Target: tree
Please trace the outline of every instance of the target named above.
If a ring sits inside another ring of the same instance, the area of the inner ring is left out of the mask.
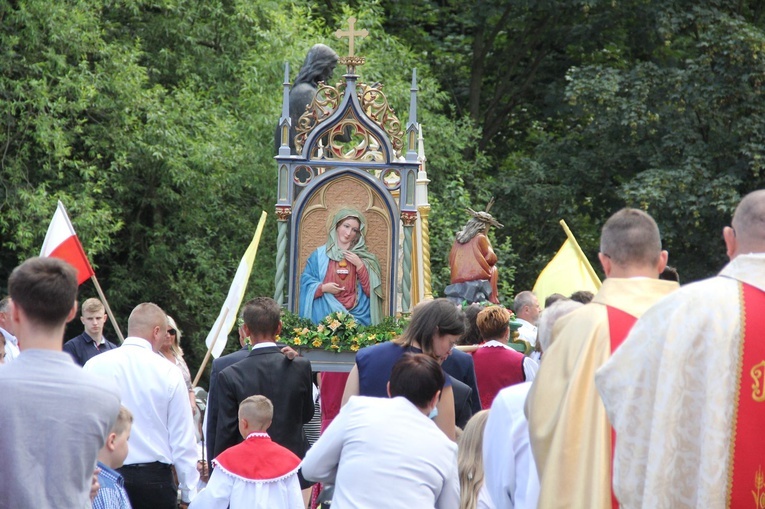
[[[528,132],[537,144],[533,154],[517,153],[507,159],[502,171],[511,176],[503,182],[506,204],[514,200],[525,213],[519,216],[535,225],[536,239],[526,236],[523,242],[515,242],[522,260],[532,256],[551,234],[560,215],[568,221],[593,259],[597,248],[597,226],[618,208],[626,205],[644,208],[657,219],[672,263],[677,265],[684,281],[708,276],[720,269],[725,257],[718,235],[741,195],[762,185],[762,158],[765,147],[762,136],[763,106],[761,87],[763,79],[763,30],[752,23],[760,18],[746,7],[735,10],[727,3],[700,6],[682,1],[661,4],[623,3],[614,15],[622,21],[612,32],[613,43],[593,53],[566,73],[565,99],[569,109],[551,121],[566,126],[561,130],[542,123],[537,131]],[[522,277],[531,281],[543,264],[539,258]]]
[[[2,198],[0,205],[3,281],[18,262],[37,253],[58,198],[65,203],[122,329],[133,306],[142,301],[154,301],[175,317],[183,331],[188,364],[195,368],[205,350],[202,342],[214,321],[262,210],[272,213],[276,189],[276,169],[273,160],[273,130],[280,114],[284,61],[289,62],[294,77],[308,49],[318,41],[341,46],[330,34],[333,30],[306,5],[259,2],[169,0],[157,3],[137,0],[54,3],[32,0],[2,4],[0,36],[5,51],[0,57],[3,124],[0,131]],[[405,45],[382,30],[379,7],[353,12],[374,33],[374,43],[364,48],[369,63],[360,70],[365,81],[385,81],[385,91],[398,111],[407,112],[412,67],[418,68],[421,116],[435,129],[430,149],[449,160],[457,160],[453,139],[469,139],[469,127],[451,123],[439,113],[446,98],[428,70]],[[264,234],[246,297],[273,294],[276,228],[273,213]],[[352,12],[337,10],[337,25]],[[94,292],[84,284],[82,299]]]

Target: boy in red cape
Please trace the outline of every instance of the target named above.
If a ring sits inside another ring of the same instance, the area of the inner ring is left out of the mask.
[[[255,395],[247,398],[240,403],[238,415],[240,432],[245,441],[227,449],[212,461],[215,468],[208,484],[192,501],[189,509],[268,508],[302,509],[304,505],[297,474],[301,460],[289,450],[273,442],[266,431],[271,424],[273,415],[273,405],[269,399],[261,395]]]

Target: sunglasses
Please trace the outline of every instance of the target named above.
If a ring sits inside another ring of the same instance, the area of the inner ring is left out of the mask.
[[[177,333],[176,329],[170,329],[166,332],[169,334],[173,336],[175,336]]]

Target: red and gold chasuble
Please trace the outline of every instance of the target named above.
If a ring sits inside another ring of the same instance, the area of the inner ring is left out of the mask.
[[[742,337],[739,348],[740,352],[737,376],[737,383],[732,424],[731,449],[729,461],[728,496],[728,508],[748,508],[765,509],[765,457],[762,446],[765,429],[765,292],[747,284],[741,283],[741,325]]]
[[[606,306],[608,318],[611,353],[613,353],[622,343],[636,322],[638,318],[612,306]],[[613,480],[613,465],[616,437],[615,432],[612,427],[611,434],[611,477]],[[619,505],[612,488],[611,491],[612,509],[618,509]]]

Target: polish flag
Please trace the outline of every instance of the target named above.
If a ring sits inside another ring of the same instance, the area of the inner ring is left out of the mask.
[[[54,257],[65,261],[72,265],[78,272],[78,284],[82,284],[95,274],[91,266],[62,203],[58,201],[57,209],[47,231],[40,255],[42,257]]]

